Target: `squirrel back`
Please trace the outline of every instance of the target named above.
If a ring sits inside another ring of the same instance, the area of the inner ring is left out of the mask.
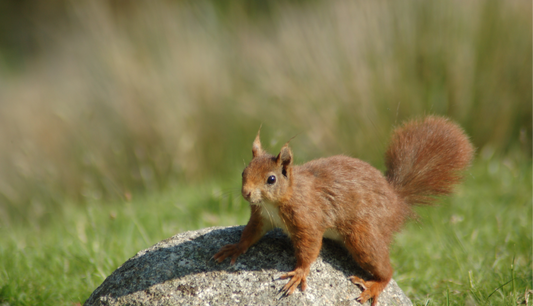
[[[406,123],[395,130],[385,155],[386,177],[389,183],[406,204],[431,204],[435,196],[450,194],[453,186],[461,180],[462,176],[460,172],[470,164],[474,150],[466,135],[460,127],[447,119],[440,117],[430,116],[420,120],[414,120]]]

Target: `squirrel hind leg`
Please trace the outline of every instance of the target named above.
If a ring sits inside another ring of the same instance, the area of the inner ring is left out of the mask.
[[[376,241],[371,241],[363,239],[347,239],[346,246],[356,261],[363,269],[372,274],[372,278],[366,281],[356,276],[351,276],[350,279],[353,283],[360,286],[363,290],[357,301],[363,304],[370,299],[372,299],[372,306],[377,306],[378,297],[388,284],[392,277],[393,271],[390,262],[387,244]],[[374,250],[374,252],[370,254],[369,250]]]

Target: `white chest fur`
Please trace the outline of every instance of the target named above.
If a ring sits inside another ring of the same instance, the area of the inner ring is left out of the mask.
[[[275,204],[268,202],[263,202],[261,205],[261,213],[266,223],[265,232],[273,228],[277,228],[278,227],[282,229],[285,233],[289,233],[286,225],[281,218],[279,214],[279,208]]]

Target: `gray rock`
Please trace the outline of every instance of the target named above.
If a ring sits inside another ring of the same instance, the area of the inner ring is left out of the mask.
[[[295,293],[287,297],[281,297],[280,291],[287,281],[279,279],[281,275],[293,269],[295,265],[294,250],[288,237],[279,230],[270,231],[254,246],[238,258],[236,265],[230,266],[228,258],[220,264],[210,259],[223,245],[238,242],[243,226],[236,227],[216,227],[182,233],[162,241],[148,249],[139,252],[110,275],[91,295],[84,305],[279,305],[362,305],[354,300],[362,291],[347,278],[352,275],[368,276],[359,268],[346,250],[333,242],[325,239],[320,256],[311,267],[306,291],[302,292],[298,289]],[[393,280],[379,297],[379,305],[413,305]]]

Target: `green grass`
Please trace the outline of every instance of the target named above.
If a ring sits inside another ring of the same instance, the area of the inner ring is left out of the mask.
[[[466,182],[458,187],[455,196],[445,199],[439,207],[419,208],[420,222],[410,222],[396,238],[392,251],[392,260],[396,271],[394,277],[400,286],[417,305],[463,305],[515,305],[523,300],[524,292],[532,287],[531,162],[512,158],[498,159],[487,157],[487,160],[478,160],[467,174]],[[180,187],[164,193],[145,196],[135,196],[129,201],[111,203],[103,202],[85,206],[68,203],[54,215],[53,222],[28,227],[14,225],[0,228],[0,304],[15,305],[73,305],[83,302],[102,281],[121,264],[137,252],[163,239],[182,231],[216,225],[245,224],[249,211],[248,206],[239,195],[239,177],[220,185],[208,182],[199,187]]]
[[[183,231],[216,225],[229,225],[242,223],[247,217],[246,207],[239,197],[235,197],[235,191],[224,191],[213,184],[207,184],[201,188],[179,188],[161,195],[154,195],[147,197],[135,197],[130,201],[119,203],[95,203],[85,206],[81,206],[71,203],[63,205],[63,210],[48,224],[29,227],[16,226],[0,228],[0,304],[5,301],[10,305],[69,305],[85,301],[93,290],[113,271],[121,264],[137,252],[163,239]]]

